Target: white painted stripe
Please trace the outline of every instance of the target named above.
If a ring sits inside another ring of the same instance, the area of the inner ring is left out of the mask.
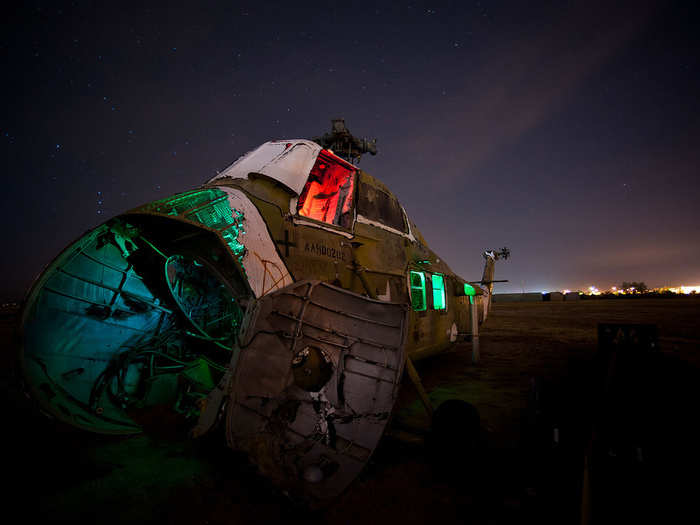
[[[352,233],[327,226],[325,226],[323,222],[307,220],[296,216],[293,219],[295,225],[303,225],[317,228],[343,236],[347,238],[351,238],[354,236]]]
[[[376,221],[369,219],[362,215],[358,214],[356,218],[357,222],[368,225],[373,226],[406,238],[415,243],[415,237],[410,233],[405,233],[388,226]]]

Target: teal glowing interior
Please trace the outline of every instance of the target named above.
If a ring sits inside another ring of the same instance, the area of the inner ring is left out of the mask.
[[[168,420],[191,424],[198,414],[201,399],[215,386],[229,363],[250,294],[238,257],[219,228],[202,227],[197,221],[154,210],[144,213],[137,212],[113,219],[86,234],[57,257],[36,282],[27,298],[22,320],[24,374],[27,386],[46,412],[71,425],[101,433],[136,433],[157,419],[154,414],[168,414]],[[217,224],[230,233],[234,220]]]

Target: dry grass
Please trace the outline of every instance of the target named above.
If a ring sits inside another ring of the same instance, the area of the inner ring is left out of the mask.
[[[531,516],[524,492],[528,482],[522,466],[522,423],[527,412],[530,381],[534,376],[561,382],[578,363],[584,363],[595,354],[598,322],[657,323],[662,350],[695,365],[700,364],[700,299],[685,299],[595,300],[565,303],[496,303],[481,335],[481,363],[472,366],[469,345],[463,345],[446,354],[418,363],[419,372],[434,402],[457,397],[473,403],[481,413],[485,439],[484,450],[459,482],[439,477],[422,449],[386,439],[363,474],[331,508],[313,515],[299,512],[231,455],[229,449],[156,442],[143,439],[118,441],[93,438],[77,439],[50,426],[28,418],[20,406],[9,417],[16,436],[14,456],[23,458],[24,472],[17,477],[19,493],[39,495],[38,512],[50,510],[54,519],[116,522],[149,518],[170,523],[232,523],[288,520],[353,523],[395,521],[402,523],[435,522],[511,523],[527,521]],[[406,383],[402,390],[396,422],[410,426],[425,426],[426,419],[411,385]],[[20,398],[3,368],[4,397],[11,403]],[[2,323],[5,351],[14,352],[10,322]],[[172,477],[174,469],[186,475]]]

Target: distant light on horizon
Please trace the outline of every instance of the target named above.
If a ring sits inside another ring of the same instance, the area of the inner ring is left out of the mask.
[[[683,295],[700,294],[700,284],[696,285],[683,285],[673,286],[649,287],[643,292],[638,291],[635,287],[624,289],[612,286],[601,289],[594,285],[574,289],[562,288],[555,286],[551,287],[533,288],[518,290],[518,293],[540,293],[543,295],[554,292],[554,291],[565,295],[571,293],[577,293],[581,295],[597,296],[602,295],[631,295],[643,293],[669,293]],[[515,292],[501,291],[496,293],[517,293]]]
[[[675,293],[679,293],[683,294],[688,295],[692,293],[700,293],[700,285],[694,285],[688,286],[682,285],[678,287],[669,287],[668,290]]]

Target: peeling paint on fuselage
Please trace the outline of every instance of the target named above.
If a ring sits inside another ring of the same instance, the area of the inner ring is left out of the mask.
[[[232,223],[218,233],[236,256],[255,296],[260,297],[300,279],[318,279],[370,297],[410,304],[409,271],[444,275],[445,309],[432,304],[431,278],[425,279],[427,304],[424,311],[411,311],[407,342],[407,354],[415,360],[445,349],[471,332],[469,299],[462,294],[465,281],[429,248],[421,233],[386,186],[362,170],[356,170],[354,206],[363,200],[363,191],[386,199],[394,213],[392,225],[382,223],[382,209],[376,209],[377,217],[369,217],[355,211],[352,223],[348,229],[300,216],[296,211],[299,188],[303,188],[308,172],[295,175],[285,168],[279,181],[272,166],[277,161],[281,166],[287,161],[276,152],[271,161],[256,172],[243,173],[240,160],[199,189],[144,206],[159,213],[175,214],[217,230],[217,224],[207,223],[207,207],[228,205]],[[477,286],[475,298],[481,323],[486,318],[489,292]],[[371,206],[382,206],[381,201],[366,201],[363,213],[372,212]],[[227,196],[213,204],[202,204],[202,196],[209,196],[212,201]],[[303,157],[304,170],[313,164],[308,156]],[[270,147],[275,153],[283,141],[276,141]],[[188,196],[197,196],[191,205],[184,205]],[[266,151],[261,147],[246,163]],[[404,226],[402,230],[396,212],[401,214]]]
[[[219,178],[211,183],[223,189],[234,188],[246,194],[260,212],[281,259],[294,280],[317,279],[372,297],[400,302],[410,305],[408,274],[410,270],[442,274],[445,278],[446,308],[439,310],[433,309],[430,279],[426,279],[427,284],[428,308],[421,312],[411,311],[406,342],[408,355],[414,359],[423,358],[446,349],[471,331],[469,300],[461,292],[466,281],[454,273],[445,262],[430,249],[418,229],[403,212],[406,222],[406,234],[366,218],[354,220],[349,230],[294,215],[290,211],[290,202],[297,199],[287,189],[266,178],[251,177],[247,179],[239,178],[232,179]],[[372,185],[388,195],[393,196],[381,182],[359,169],[356,193],[363,191],[363,185]],[[484,319],[482,297],[484,290],[477,288],[476,300],[480,307],[480,319]]]

